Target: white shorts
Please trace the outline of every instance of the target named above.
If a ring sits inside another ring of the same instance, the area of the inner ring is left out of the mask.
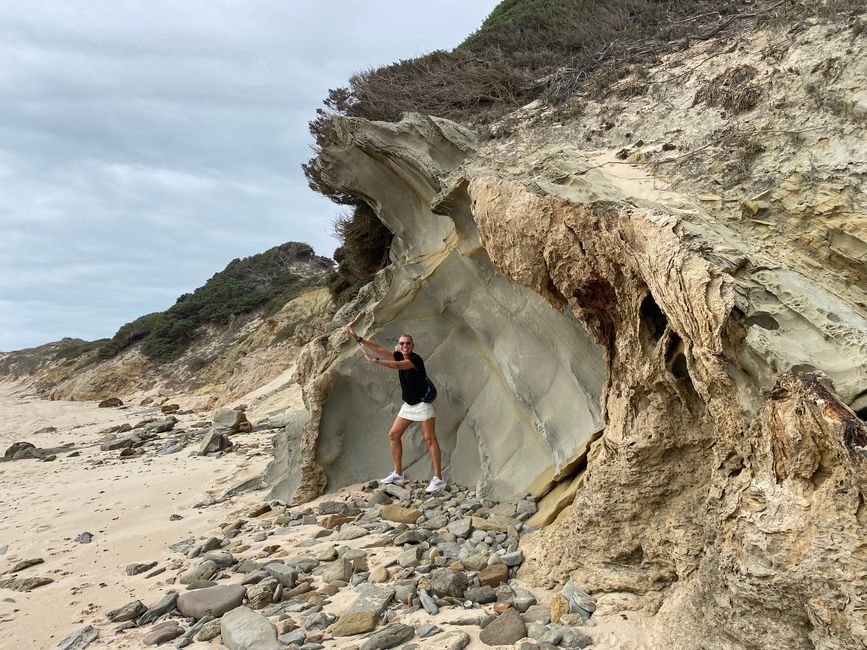
[[[418,422],[422,422],[435,417],[435,412],[432,403],[420,402],[414,405],[410,405],[404,402],[397,416],[404,419]]]

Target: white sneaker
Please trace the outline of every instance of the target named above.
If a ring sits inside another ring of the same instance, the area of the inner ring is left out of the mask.
[[[445,487],[446,483],[444,480],[438,477],[433,477],[431,481],[424,492],[429,493],[433,493],[438,491]]]
[[[380,481],[383,484],[394,484],[399,486],[405,484],[405,479],[404,475],[392,471],[388,476]]]

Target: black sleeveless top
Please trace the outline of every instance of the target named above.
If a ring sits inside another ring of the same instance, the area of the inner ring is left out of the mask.
[[[401,387],[403,401],[407,404],[412,405],[418,404],[422,399],[427,389],[427,378],[424,363],[421,357],[413,352],[411,352],[408,359],[414,364],[415,368],[404,370],[398,370]],[[405,357],[400,351],[394,351],[394,359],[401,362]]]

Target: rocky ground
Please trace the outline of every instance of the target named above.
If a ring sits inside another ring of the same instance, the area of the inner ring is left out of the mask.
[[[489,646],[584,648],[593,643],[595,599],[570,582],[559,592],[541,599],[511,579],[524,559],[519,544],[524,521],[537,510],[532,498],[514,504],[478,499],[474,491],[452,485],[434,495],[425,494],[423,483],[394,486],[371,482],[304,507],[292,508],[268,502],[241,513],[233,513],[209,535],[182,539],[169,546],[174,553],[162,563],[127,567],[127,573],[170,571],[165,596],[154,602],[135,599],[103,614],[110,622],[115,647],[124,636],[149,646],[173,641],[176,647],[217,639],[230,648],[381,648],[464,648],[474,641]],[[94,636],[95,627],[85,626],[70,637],[81,647],[82,639]]]
[[[270,437],[280,418],[236,410],[215,411],[210,422],[177,406],[174,398],[163,397],[156,403],[99,407],[94,403],[46,402],[7,393],[1,396],[7,420],[0,433],[5,462],[0,463],[4,492],[0,497],[0,633],[21,648],[140,648],[162,643],[177,647],[282,648],[483,648],[488,646],[642,648],[645,619],[597,610],[593,597],[572,583],[532,592],[514,576],[524,559],[520,538],[533,530],[524,523],[537,509],[533,498],[502,504],[479,497],[474,490],[452,485],[434,496],[423,493],[426,482],[387,487],[374,481],[350,487],[297,508],[266,500],[257,482],[269,458]],[[24,419],[40,427],[28,436],[19,436]]]

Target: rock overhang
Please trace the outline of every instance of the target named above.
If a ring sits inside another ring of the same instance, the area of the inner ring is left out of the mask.
[[[391,251],[391,264],[381,272],[376,298],[343,311],[342,318],[357,318],[356,330],[390,346],[402,332],[411,332],[440,393],[437,403],[437,427],[447,475],[460,483],[476,484],[500,498],[520,495],[544,472],[554,475],[585,451],[592,437],[604,426],[601,403],[605,369],[601,349],[568,311],[506,277],[495,268],[479,241],[472,218],[469,193],[451,192],[450,208],[440,195],[476,143],[471,132],[445,120],[411,114],[398,124],[366,122],[349,118],[337,119],[336,128],[341,145],[323,152],[320,163],[327,181],[365,199],[395,236]],[[370,366],[337,335],[338,351],[320,370],[327,375],[328,391],[308,435],[316,438],[315,462],[327,478],[328,489],[386,474],[390,467],[385,435],[399,406],[399,394],[392,374]],[[432,470],[420,435],[405,435],[404,462],[410,476],[427,477]]]

